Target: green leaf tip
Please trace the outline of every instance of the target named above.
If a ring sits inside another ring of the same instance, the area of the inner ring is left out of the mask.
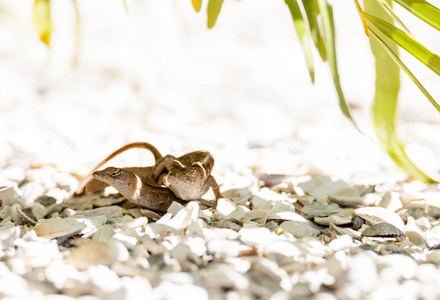
[[[305,56],[307,66],[312,83],[314,83],[315,77],[314,67],[313,56],[311,45],[311,35],[308,30],[297,1],[295,0],[285,0],[285,2],[288,6],[299,38],[301,43],[302,48]]]
[[[50,0],[35,0],[33,11],[33,16],[36,27],[41,41],[48,46],[50,46],[52,27],[50,8]]]
[[[392,40],[405,50],[412,55],[438,75],[440,76],[440,57],[430,51],[425,47],[413,38],[403,31],[394,26],[394,25],[372,15],[365,13],[366,19],[372,24],[383,34]]]
[[[376,86],[372,110],[373,122],[377,137],[382,146],[396,165],[400,168],[409,176],[415,179],[428,183],[436,183],[433,179],[428,176],[415,165],[408,156],[398,138],[396,131],[396,114],[398,103],[398,95],[400,88],[400,71],[399,67],[396,63],[400,62],[397,45],[394,43],[387,44],[383,47],[381,38],[370,26],[370,33],[372,33],[372,37],[370,37],[370,45],[375,58],[376,80]],[[391,18],[378,3],[371,1],[366,1],[365,6],[366,11],[376,14],[382,19],[387,21],[392,22]],[[365,15],[369,21],[367,14]]]
[[[440,9],[436,7],[424,0],[394,0],[394,1],[425,22],[440,31]]]
[[[215,25],[216,21],[221,9],[223,2],[223,0],[209,0],[207,9],[208,19],[207,24],[209,29],[213,27]]]

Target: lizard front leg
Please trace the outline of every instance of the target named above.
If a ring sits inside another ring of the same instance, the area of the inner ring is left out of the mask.
[[[215,207],[217,207],[217,203],[220,198],[223,198],[222,194],[221,194],[219,186],[217,182],[213,176],[211,175],[210,174],[207,180],[206,179],[206,184],[210,186],[208,187],[211,187],[213,192],[215,196]]]
[[[154,166],[153,174],[156,179],[159,179],[161,174],[166,170],[169,171],[170,168],[172,164],[176,159],[176,157],[172,155],[165,155],[165,156],[157,160],[156,164]],[[161,181],[158,181],[158,183],[161,183]]]

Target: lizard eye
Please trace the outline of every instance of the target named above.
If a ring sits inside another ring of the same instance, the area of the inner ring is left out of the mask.
[[[111,173],[112,176],[117,176],[121,174],[121,169],[114,169]]]

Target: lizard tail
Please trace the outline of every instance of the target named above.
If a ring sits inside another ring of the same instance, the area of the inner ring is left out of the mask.
[[[85,178],[81,180],[77,188],[74,193],[76,195],[83,193],[85,187],[92,178],[92,173],[99,169],[110,160],[116,156],[128,150],[135,148],[142,148],[150,151],[153,155],[156,163],[162,157],[161,153],[157,150],[157,148],[150,144],[145,142],[134,142],[125,145],[115,151],[109,155],[102,161],[92,169],[92,170]]]

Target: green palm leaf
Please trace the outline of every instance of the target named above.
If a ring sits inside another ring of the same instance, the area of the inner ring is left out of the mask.
[[[324,32],[324,40],[326,48],[328,61],[336,90],[338,94],[340,108],[344,115],[352,121],[356,128],[358,128],[350,113],[349,109],[344,96],[340,82],[337,65],[336,51],[335,46],[335,39],[334,24],[332,7],[330,5],[326,0],[318,0],[318,4],[321,15],[323,28]]]
[[[393,0],[396,2],[419,18],[438,30],[440,30],[440,9],[423,0]]]
[[[208,5],[207,11],[208,17],[208,28],[212,28],[215,24],[220,11],[223,3],[223,0],[209,0]]]
[[[399,58],[397,53],[395,53],[391,47],[373,31],[369,31],[378,41],[391,57],[400,67],[411,79],[436,109],[440,112],[440,106],[424,87],[413,74]]]
[[[387,22],[382,19],[375,17],[367,13],[364,13],[365,18],[373,24],[379,31],[392,40],[404,49],[411,54],[428,67],[438,75],[440,76],[440,57],[430,51],[425,47],[407,34],[390,23]]]
[[[319,10],[316,0],[302,0],[303,6],[306,13],[308,22],[310,29],[311,34],[315,45],[318,50],[321,57],[323,61],[327,60],[325,43],[324,42],[321,30],[320,29],[318,21]]]
[[[305,57],[307,66],[311,79],[312,83],[314,83],[314,67],[313,56],[311,46],[311,38],[310,33],[307,29],[306,24],[303,17],[299,6],[297,0],[285,0],[285,2],[288,6],[299,38],[300,40]]]
[[[373,54],[375,58],[376,78],[376,87],[372,112],[373,114],[373,124],[375,128],[378,139],[396,165],[403,169],[410,176],[425,182],[436,182],[425,174],[410,160],[398,138],[396,132],[396,112],[398,101],[398,95],[400,87],[400,77],[399,68],[378,41],[370,37],[370,43]],[[392,20],[385,12],[380,5],[373,1],[365,1],[365,9],[370,12],[374,13],[384,20],[388,20],[392,23]],[[398,53],[397,44],[387,45],[394,54]]]

